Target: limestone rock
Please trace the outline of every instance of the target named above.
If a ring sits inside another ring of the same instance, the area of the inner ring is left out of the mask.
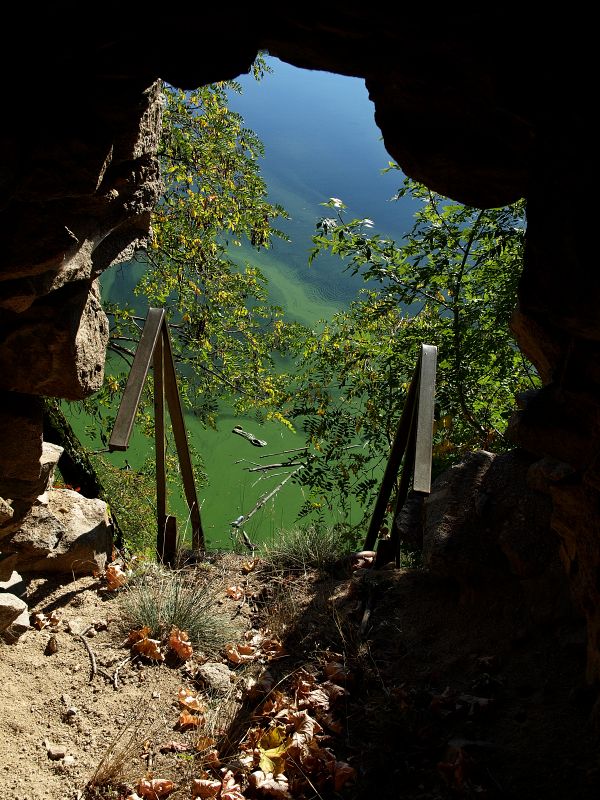
[[[27,611],[27,606],[25,602],[16,596],[9,593],[0,593],[0,632],[5,631],[22,613]]]
[[[112,529],[108,517],[106,504],[102,500],[86,498],[74,491],[65,489],[54,489],[49,492],[48,504],[33,507],[18,530],[9,536],[3,543],[3,548],[18,553],[17,566],[24,573],[38,572],[76,574],[88,574],[104,569],[112,549]]]
[[[1,527],[11,520],[14,514],[14,510],[8,502],[1,497],[0,498],[0,527]]]
[[[14,567],[18,558],[17,554],[13,553],[8,554],[0,553],[0,588],[4,589],[8,588],[8,582],[11,581],[14,573]]]
[[[60,458],[63,452],[63,447],[49,442],[42,442],[42,455],[40,459],[40,464],[41,474],[46,481],[46,488],[50,487],[54,479],[54,474]]]
[[[22,577],[18,572],[13,570],[7,580],[0,581],[0,591],[7,592],[9,591],[14,594],[20,594],[25,588],[25,583]],[[6,560],[14,561],[15,564],[18,557],[17,554],[11,554]]]
[[[44,502],[44,496],[48,487],[52,483],[56,467],[63,450],[61,446],[41,441],[41,453],[37,455],[37,446],[35,450],[38,459],[35,471],[31,473],[36,476],[28,480],[18,477],[0,476],[0,487],[5,496],[11,496],[10,515],[6,512],[4,524],[2,520],[2,510],[4,506],[0,503],[0,539],[17,527],[22,519],[34,502]],[[27,439],[23,449],[27,450]]]
[[[5,485],[13,480],[25,482],[35,481],[39,478],[40,466],[39,462],[42,454],[42,407],[39,398],[12,392],[0,392],[0,441],[3,445],[0,449],[0,496],[7,500],[15,496]]]
[[[527,473],[535,457],[519,450],[499,455],[480,450],[470,454],[461,462],[440,475],[433,483],[431,494],[424,502],[423,554],[426,565],[435,574],[456,579],[462,586],[472,588],[483,587],[491,580],[515,578],[521,580],[536,578],[558,568],[558,539],[551,527],[551,504],[549,496],[527,487]]]
[[[54,760],[61,760],[65,758],[67,753],[67,747],[63,745],[59,745],[51,743],[47,743],[47,754],[49,759]]]
[[[31,629],[29,613],[28,609],[26,607],[13,622],[2,634],[3,640],[8,644],[13,644],[17,642],[22,635]]]
[[[102,384],[108,334],[108,323],[100,303],[97,280],[83,284],[79,283],[66,286],[44,297],[28,310],[20,314],[5,334],[0,352],[0,388],[14,392],[26,391],[31,394],[80,399],[99,389]]]
[[[233,673],[226,665],[218,662],[206,662],[198,667],[194,677],[204,688],[218,693],[225,694],[231,690]]]

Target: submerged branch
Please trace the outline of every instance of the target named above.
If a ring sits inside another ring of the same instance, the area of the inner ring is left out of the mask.
[[[231,528],[238,529],[244,524],[259,510],[282,489],[285,484],[295,475],[304,468],[303,464],[287,475],[285,479],[278,484],[274,489],[261,497],[251,511],[244,515],[242,515],[231,524]]]

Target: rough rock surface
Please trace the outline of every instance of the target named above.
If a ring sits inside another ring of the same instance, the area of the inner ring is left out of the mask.
[[[509,577],[524,580],[549,576],[559,584],[562,576],[558,552],[559,540],[551,525],[552,504],[548,495],[528,485],[527,476],[536,458],[519,450],[500,455],[481,450],[470,454],[462,461],[440,475],[433,483],[431,493],[423,502],[423,555],[425,563],[434,574],[457,579],[464,589],[471,592],[488,585],[492,581],[505,580]]]
[[[12,594],[7,592],[0,593],[0,632],[4,631],[25,611],[27,611],[27,605],[24,601]]]
[[[107,512],[106,503],[98,499],[89,499],[70,489],[53,489],[48,492],[48,502],[34,506],[17,531],[11,534],[2,545],[7,550],[18,553],[16,567],[23,573],[41,573],[89,574],[103,570],[111,553],[112,545],[112,530]]]
[[[231,691],[234,674],[226,665],[218,662],[208,662],[199,665],[194,675],[194,679],[198,681],[206,689],[218,693],[226,694]]]
[[[77,399],[85,397],[101,388],[108,337],[108,321],[101,306],[97,281],[70,283],[46,296],[33,306],[18,315],[10,329],[6,331],[0,351],[0,387],[9,391]]]

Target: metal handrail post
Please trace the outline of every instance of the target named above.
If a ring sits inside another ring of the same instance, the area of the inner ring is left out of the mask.
[[[148,313],[123,395],[120,404],[108,447],[110,451],[123,451],[128,448],[136,413],[157,341],[161,334],[161,330],[164,319],[164,309],[157,309],[151,308]]]
[[[408,443],[413,410],[416,398],[417,386],[416,376],[419,370],[419,360],[410,384],[404,408],[402,413],[386,467],[364,545],[364,550],[373,550],[378,536],[381,525],[385,517],[387,505]]]
[[[162,342],[164,354],[164,368],[165,392],[178,455],[185,495],[189,510],[192,529],[192,542],[194,550],[202,550],[205,546],[205,542],[197,496],[193,471],[180,396],[178,391],[174,360],[168,327],[165,322],[163,326],[163,333]]]
[[[420,351],[384,474],[364,545],[364,550],[373,550],[386,512],[389,500],[404,458],[394,513],[394,521],[406,501],[411,481],[415,492],[430,493],[431,477],[434,407],[437,346],[422,344]],[[390,535],[376,561],[377,566],[387,558],[394,558],[399,565],[400,551],[399,532],[394,524]]]
[[[204,549],[205,543],[181,401],[178,388],[172,347],[164,309],[150,307],[119,408],[109,443],[110,452],[128,448],[138,407],[151,362],[154,369],[155,446],[156,466],[157,520],[157,555],[161,560],[167,555],[169,562],[173,561],[176,547],[176,519],[167,514],[166,504],[167,484],[166,474],[164,404],[166,399],[173,430],[185,493],[191,519],[193,548],[199,550]]]

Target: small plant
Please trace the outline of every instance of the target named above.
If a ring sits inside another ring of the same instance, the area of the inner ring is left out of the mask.
[[[330,572],[336,569],[344,557],[348,555],[350,549],[347,539],[340,528],[321,525],[311,525],[304,527],[296,528],[280,533],[280,538],[266,546],[263,557],[267,565],[276,570],[291,572],[305,572],[312,569]]]
[[[99,456],[94,461],[95,467],[104,488],[104,497],[109,501],[111,513],[115,514],[124,539],[123,543],[131,553],[154,557],[156,545],[156,521],[155,500],[156,488],[152,471],[153,465],[146,465],[142,470],[120,469]]]
[[[126,781],[131,762],[138,757],[144,741],[148,737],[149,733],[143,713],[136,712],[132,716],[128,725],[124,726],[111,740],[102,758],[92,776],[85,787],[83,797],[87,800],[117,800],[124,795],[126,788]]]
[[[207,653],[216,653],[224,644],[230,635],[228,622],[218,610],[215,589],[195,570],[166,571],[156,570],[143,573],[124,591],[121,600],[122,623],[126,632],[148,628],[150,638],[161,641],[167,640],[173,629],[185,631],[194,648]]]

